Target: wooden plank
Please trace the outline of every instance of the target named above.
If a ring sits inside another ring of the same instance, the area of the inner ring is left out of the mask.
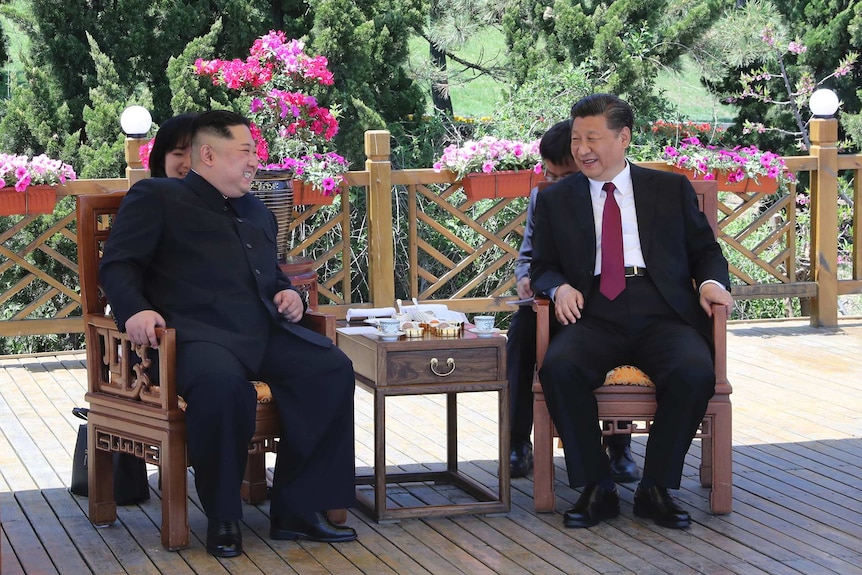
[[[39,538],[14,495],[8,492],[0,493],[0,507],[3,511],[2,526],[8,545],[3,554],[4,562],[7,554],[15,554],[24,573],[54,574],[58,572],[51,557]]]
[[[63,560],[54,562],[58,573],[63,574],[76,575],[86,571],[88,567],[78,553],[64,528],[45,499],[40,491],[20,491],[16,493],[16,498],[23,512],[49,556]]]

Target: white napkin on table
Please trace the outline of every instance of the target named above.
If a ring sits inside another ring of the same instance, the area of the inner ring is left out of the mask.
[[[392,317],[395,315],[396,311],[394,307],[385,307],[381,308],[351,308],[347,310],[346,318],[348,322],[351,321],[371,318],[388,317]]]

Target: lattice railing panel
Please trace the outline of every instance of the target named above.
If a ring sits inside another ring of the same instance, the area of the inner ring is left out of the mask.
[[[0,318],[7,321],[30,320],[57,320],[81,316],[77,258],[77,242],[74,210],[69,209],[74,201],[70,199],[58,206],[56,215],[47,217],[35,215],[1,217],[0,233]]]
[[[527,198],[507,198],[474,202],[466,199],[458,183],[450,185],[432,186],[420,184],[408,186],[408,202],[407,237],[409,246],[408,293],[421,299],[456,299],[470,297],[496,297],[513,293],[513,267],[523,235]]]
[[[719,197],[719,236],[730,264],[731,281],[735,285],[748,285],[772,283],[791,283],[796,281],[796,219],[795,190],[789,193],[777,194],[738,192],[720,192]]]
[[[318,289],[323,305],[336,304],[346,304],[356,301],[364,301],[361,294],[354,293],[354,279],[351,274],[351,258],[352,249],[351,244],[351,207],[349,189],[345,186],[340,200],[336,199],[332,205],[308,205],[294,206],[294,216],[288,227],[288,255],[313,258],[318,274]],[[367,264],[361,269],[367,271]]]

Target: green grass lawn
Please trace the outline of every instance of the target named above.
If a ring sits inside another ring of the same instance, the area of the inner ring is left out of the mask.
[[[683,115],[688,119],[696,121],[723,122],[732,122],[735,115],[735,110],[733,106],[723,104],[700,83],[700,76],[696,64],[685,55],[682,59],[682,66],[679,72],[668,69],[659,74],[656,84],[659,89],[664,91],[666,97],[671,103],[675,104]]]

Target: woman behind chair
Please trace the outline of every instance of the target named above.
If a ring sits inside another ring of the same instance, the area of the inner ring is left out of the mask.
[[[149,166],[152,177],[167,177],[184,178],[190,169],[191,147],[191,128],[192,122],[197,115],[196,113],[187,113],[172,117],[163,123],[156,134],[149,159]]]

